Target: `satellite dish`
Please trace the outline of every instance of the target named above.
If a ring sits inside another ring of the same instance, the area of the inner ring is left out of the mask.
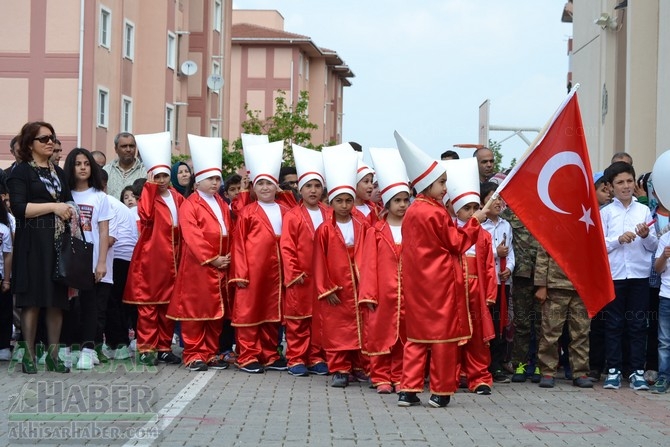
[[[224,83],[223,77],[221,75],[217,74],[213,74],[209,76],[207,80],[207,84],[208,88],[214,91],[217,91],[221,89]]]
[[[190,60],[186,60],[188,61],[183,62],[180,68],[182,74],[187,75],[185,76],[190,76],[196,73],[198,68],[196,62]]]

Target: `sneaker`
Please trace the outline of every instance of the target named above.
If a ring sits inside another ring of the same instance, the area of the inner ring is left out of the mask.
[[[369,381],[369,377],[361,370],[354,370],[352,374],[349,375],[349,381],[351,382],[355,381],[358,382],[365,383]]]
[[[263,366],[258,362],[253,362],[246,365],[239,367],[240,370],[248,373],[255,374],[259,374],[264,372],[265,370]]]
[[[308,371],[310,374],[321,375],[328,375],[329,373],[328,367],[326,363],[324,362],[320,362],[312,366],[308,367]]]
[[[398,400],[397,405],[401,407],[407,407],[420,405],[421,403],[420,399],[417,397],[415,392],[399,392],[398,395]]]
[[[287,364],[287,362],[285,358],[282,357],[267,365],[265,365],[265,369],[268,370],[281,371],[285,371],[288,369]]]
[[[348,376],[350,376],[346,373],[336,373],[335,375],[334,373],[331,383],[331,387],[342,388],[344,388],[348,386],[349,381],[348,380]]]
[[[82,355],[85,353],[88,355],[90,355],[93,361],[94,365],[98,365],[100,364],[100,360],[97,353],[94,349],[88,348],[83,348],[80,355]]]
[[[637,370],[632,373],[629,377],[629,384],[632,389],[640,391],[645,390],[649,390],[649,387],[647,383],[644,378],[644,370]]]
[[[223,357],[222,357],[224,361],[230,364],[235,364],[237,361],[237,354],[233,351],[227,351],[223,353]]]
[[[646,382],[650,385],[656,384],[655,383],[658,378],[658,372],[654,370],[648,370],[644,372],[644,378]],[[0,358],[1,361],[3,359],[1,358]]]
[[[391,394],[393,390],[393,387],[389,384],[381,384],[376,387],[377,393],[378,394]]]
[[[59,358],[67,368],[72,368],[73,363],[72,358],[71,348],[69,347],[60,347],[59,350]]]
[[[497,383],[510,383],[510,379],[508,375],[504,372],[501,370],[497,370],[492,374],[493,378],[493,381]]]
[[[84,348],[81,353],[76,365],[76,368],[80,370],[91,370],[95,367],[94,360],[92,352],[91,354],[92,349]]]
[[[298,377],[305,377],[309,376],[309,372],[307,368],[304,364],[298,364],[288,368],[288,373],[291,375]]]
[[[208,370],[208,366],[204,361],[200,360],[196,360],[188,364],[188,369],[191,371],[199,372]]]
[[[670,384],[666,378],[665,377],[661,377],[656,380],[650,391],[654,394],[661,394],[666,393],[670,386]]]
[[[490,386],[486,384],[481,384],[475,388],[474,392],[479,395],[490,395],[492,390]]]
[[[138,363],[148,366],[154,366],[158,364],[158,360],[155,353],[150,351],[148,352],[140,353],[140,354],[138,358]]]
[[[429,400],[429,404],[433,407],[437,408],[441,408],[445,407],[449,404],[450,400],[450,396],[445,396],[432,394]]]
[[[181,364],[181,359],[170,351],[165,351],[163,352],[159,352],[157,358],[158,361],[163,363],[170,364]]]
[[[541,377],[541,379],[539,383],[539,387],[544,388],[554,388],[555,384],[555,380],[553,376],[546,375]]]
[[[577,378],[573,379],[573,386],[575,386],[579,388],[593,388],[593,383],[591,379],[587,376],[582,376]]]
[[[618,369],[610,368],[608,372],[605,380],[603,386],[604,389],[620,389],[621,385],[621,373]]]
[[[118,348],[114,352],[113,358],[116,360],[124,360],[128,359],[132,356],[128,347],[124,345]]]
[[[516,383],[524,383],[526,380],[526,366],[528,366],[524,363],[519,363],[513,375],[512,374],[511,382]]]
[[[10,361],[12,358],[12,354],[10,349],[8,348],[3,348],[5,349],[0,349],[0,361]]]
[[[539,383],[541,380],[542,376],[540,370],[538,366],[536,366],[531,377],[531,382],[534,383]]]
[[[229,364],[220,358],[216,357],[208,362],[206,366],[210,369],[217,370],[224,370],[228,368]]]

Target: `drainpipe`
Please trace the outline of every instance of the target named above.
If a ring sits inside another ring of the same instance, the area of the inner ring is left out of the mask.
[[[77,147],[81,147],[82,121],[83,86],[84,39],[85,7],[85,0],[80,0],[80,33],[79,54],[78,77],[78,87],[77,96],[78,94],[77,102],[78,106],[77,111]]]

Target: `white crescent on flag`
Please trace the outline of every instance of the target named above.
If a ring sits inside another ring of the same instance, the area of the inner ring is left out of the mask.
[[[582,159],[576,152],[568,151],[563,151],[552,156],[545,164],[542,168],[538,177],[537,186],[538,195],[543,203],[550,209],[558,213],[565,214],[573,214],[563,210],[554,204],[549,193],[549,184],[553,176],[559,169],[568,165],[575,165],[580,168],[584,176],[586,190],[590,195],[590,184],[588,175]]]

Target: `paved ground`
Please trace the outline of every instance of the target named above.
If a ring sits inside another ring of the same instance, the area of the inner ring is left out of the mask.
[[[93,371],[75,371],[67,375],[43,372],[28,377],[4,361],[0,391],[5,396],[0,407],[4,421],[0,426],[0,446],[19,443],[59,445],[254,446],[377,446],[494,446],[654,446],[668,445],[670,432],[670,395],[655,395],[623,388],[619,391],[603,390],[600,385],[592,390],[576,390],[569,381],[560,380],[553,390],[540,389],[532,383],[498,385],[491,396],[479,396],[460,391],[446,409],[434,409],[426,405],[428,395],[421,396],[424,403],[421,407],[397,408],[395,395],[379,396],[365,385],[355,384],[343,390],[330,388],[326,377],[293,378],[286,373],[270,372],[260,375],[251,375],[235,370],[192,373],[181,367],[160,365],[153,371],[128,371],[120,364],[116,369],[99,367]]]

